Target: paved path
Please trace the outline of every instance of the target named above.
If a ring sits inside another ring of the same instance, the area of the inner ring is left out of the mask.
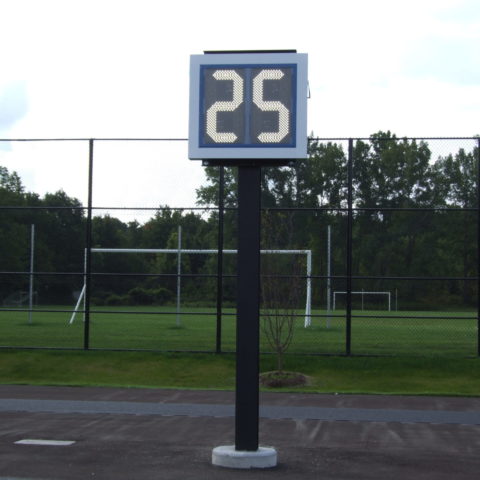
[[[230,392],[103,388],[0,386],[0,480],[114,479],[209,479],[265,478],[286,479],[406,479],[459,480],[480,478],[480,398],[466,398],[293,394],[264,393],[261,397],[260,439],[262,445],[271,445],[278,449],[279,466],[269,471],[234,471],[211,466],[211,451],[214,446],[232,444],[234,436],[233,408],[234,394]]]
[[[136,402],[118,401],[92,401],[28,399],[0,399],[0,412],[13,412],[79,414],[153,415],[168,416],[211,417],[234,417],[234,405],[212,404]],[[422,410],[355,408],[299,407],[291,406],[264,406],[260,408],[260,418],[275,419],[342,421],[418,423],[480,425],[480,411],[471,412],[455,411]]]

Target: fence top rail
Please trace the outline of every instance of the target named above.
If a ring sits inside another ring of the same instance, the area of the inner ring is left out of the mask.
[[[179,252],[189,254],[217,254],[219,249],[182,249],[184,248],[176,249],[149,249],[113,248],[92,248],[91,252],[116,253],[177,253]],[[298,250],[294,249],[290,250],[286,249],[282,250],[261,250],[261,253],[280,254],[311,254],[311,250]],[[224,249],[221,253],[228,254],[233,254],[237,253],[237,250],[229,249]]]
[[[354,294],[380,294],[391,295],[391,292],[387,291],[353,291],[349,292],[345,291],[333,291],[334,295],[337,294],[345,294],[349,293]]]
[[[137,138],[133,137],[124,137],[126,138],[118,137],[100,137],[96,138],[78,137],[67,137],[65,138],[0,138],[0,142],[63,142],[61,141],[69,142],[73,142],[80,141],[78,142],[101,141],[188,141],[188,138],[181,137],[181,138],[170,137],[166,138],[140,137]]]
[[[40,138],[0,138],[0,142],[49,142],[78,141],[82,142],[89,141],[103,141],[107,142],[114,141],[188,141],[188,137],[99,137],[62,137]],[[476,136],[404,136],[406,137],[384,138],[375,138],[375,141],[393,141],[416,140],[479,140],[480,137]],[[308,137],[308,142],[319,141],[372,141],[371,137],[340,137]]]
[[[354,207],[350,210],[354,212],[386,211],[391,212],[401,211],[416,212],[435,212],[446,213],[463,211],[466,212],[473,212],[478,211],[478,207],[385,207],[380,206],[376,207]],[[91,210],[98,211],[104,210],[125,211],[133,210],[144,211],[159,211],[164,210],[187,211],[218,211],[221,209],[217,206],[185,207],[177,207],[173,206],[163,207],[146,207],[124,206],[119,207],[111,206],[92,206]],[[314,207],[303,207],[262,207],[261,210],[265,212],[280,212],[284,211],[289,212],[317,212],[321,211],[340,212],[347,212],[351,209],[347,207],[324,206]],[[88,210],[89,206],[39,206],[17,205],[1,205],[0,210]],[[223,211],[237,211],[238,207],[224,207]]]
[[[348,141],[352,140],[355,141],[359,140],[366,141],[393,141],[416,140],[478,140],[480,137],[476,136],[401,136],[403,137],[385,138],[375,138],[373,139],[370,137],[308,137],[308,141]]]

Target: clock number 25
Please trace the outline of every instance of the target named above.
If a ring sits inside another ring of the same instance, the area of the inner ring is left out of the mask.
[[[252,95],[253,103],[263,112],[278,112],[278,126],[277,131],[271,132],[260,132],[256,139],[261,143],[280,143],[289,133],[290,128],[289,123],[289,110],[283,103],[277,100],[264,100],[264,81],[269,80],[280,80],[285,74],[279,69],[263,69],[253,78],[252,87]],[[216,80],[223,81],[233,81],[233,90],[232,99],[227,101],[217,101],[210,106],[206,112],[206,132],[211,139],[216,143],[234,143],[237,139],[237,135],[233,132],[221,132],[217,131],[217,114],[220,112],[234,112],[244,101],[244,79],[234,70],[222,70],[214,71],[213,76]]]

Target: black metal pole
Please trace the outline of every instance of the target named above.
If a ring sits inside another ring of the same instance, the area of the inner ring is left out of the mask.
[[[90,302],[91,280],[91,258],[92,236],[92,196],[93,174],[93,163],[94,139],[89,139],[89,155],[88,178],[88,193],[87,216],[86,230],[85,247],[85,277],[84,281],[85,289],[84,295],[85,301],[85,311],[84,334],[84,349],[89,350],[90,330]]]
[[[238,184],[238,273],[237,302],[237,334],[236,343],[237,347],[235,433],[235,449],[241,451],[258,451],[259,397],[259,317],[260,295],[260,200],[261,166],[240,166]]]
[[[351,355],[351,332],[352,310],[352,243],[353,207],[353,139],[349,139],[348,148],[348,164],[347,168],[348,182],[348,186],[347,201],[348,205],[347,228],[347,267],[346,304],[346,355]]]
[[[477,140],[477,354],[480,358],[480,136]]]
[[[218,202],[219,206],[218,215],[218,242],[217,265],[217,313],[216,336],[216,353],[219,354],[222,350],[222,315],[223,293],[223,258],[224,236],[224,165],[219,166],[219,191]]]

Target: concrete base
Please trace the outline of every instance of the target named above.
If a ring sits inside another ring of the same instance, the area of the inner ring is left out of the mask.
[[[239,451],[235,450],[235,446],[220,446],[213,449],[212,454],[212,464],[218,466],[239,469],[266,468],[271,468],[277,466],[277,453],[274,448],[266,447],[259,447],[257,451]]]

